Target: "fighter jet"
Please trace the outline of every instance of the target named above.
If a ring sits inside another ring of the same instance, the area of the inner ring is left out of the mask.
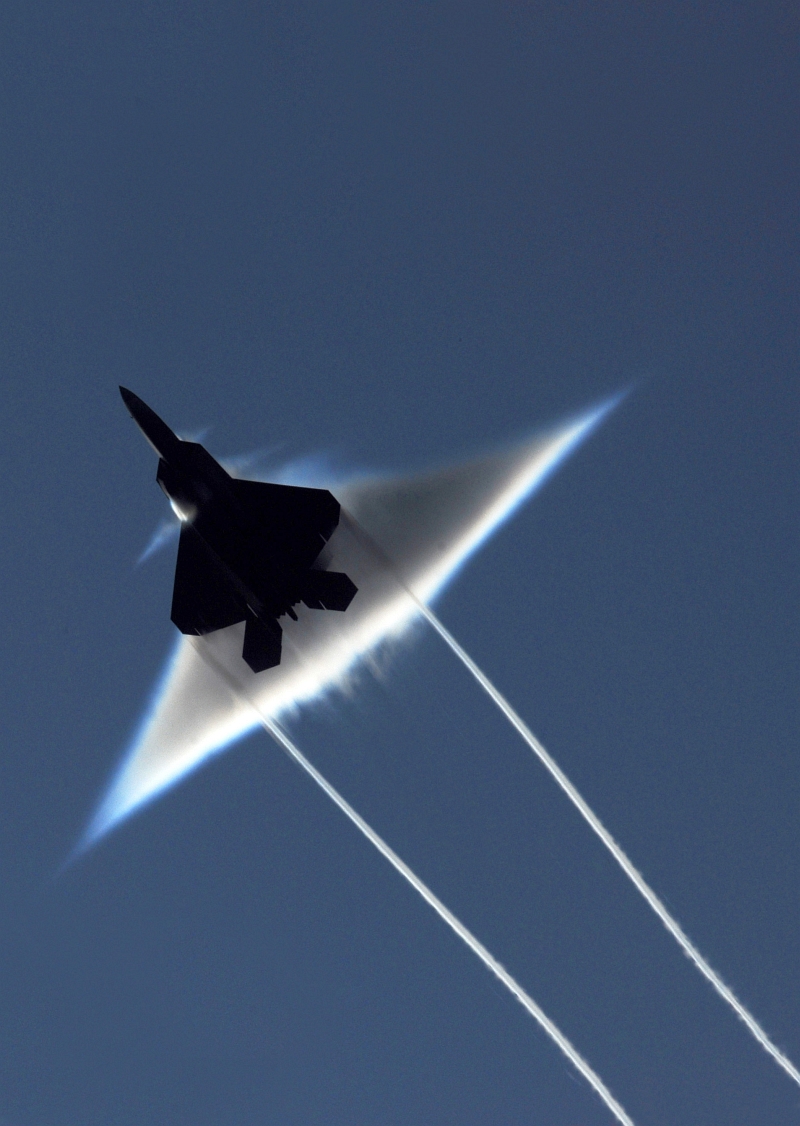
[[[181,528],[170,618],[183,634],[205,635],[245,621],[242,657],[255,674],[281,664],[282,629],[278,619],[285,614],[297,621],[294,607],[302,602],[311,609],[346,611],[358,589],[346,574],[326,570],[321,553],[340,520],[340,505],[328,490],[272,484],[232,478],[201,444],[180,440],[146,403],[124,387],[119,387],[125,405],[159,457],[157,481],[181,521]]]
[[[84,839],[86,846],[258,725],[257,711],[279,723],[292,718],[297,709],[336,690],[352,691],[360,667],[386,668],[378,650],[385,644],[393,645],[419,619],[420,603],[428,604],[453,580],[467,560],[599,425],[618,400],[613,399],[521,442],[478,459],[411,476],[357,476],[336,486],[343,516],[324,550],[331,567],[353,577],[359,594],[345,615],[301,613],[299,622],[285,622],[287,643],[279,669],[254,678],[242,658],[244,629],[241,621],[198,640],[180,636],[164,671],[154,701],[88,827]]]

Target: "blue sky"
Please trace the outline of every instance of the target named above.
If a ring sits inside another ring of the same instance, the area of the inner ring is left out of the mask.
[[[151,454],[119,402],[118,383],[131,387],[182,433],[199,433],[215,456],[280,446],[280,461],[324,454],[345,471],[408,472],[489,450],[633,384],[633,393],[459,575],[438,606],[443,620],[530,723],[709,958],[794,1060],[800,1059],[797,927],[797,474],[796,17],[785,5],[398,4],[394,5],[27,3],[5,5],[0,39],[3,141],[0,402],[5,420],[3,754],[0,764],[0,1121],[11,1126],[183,1126],[602,1124],[611,1118],[527,1016],[282,754],[258,732],[217,758],[57,876],[138,724],[174,637],[169,620],[172,548],[134,566],[164,512]],[[303,714],[291,730],[303,750],[537,999],[596,1068],[637,1123],[796,1123],[800,1095],[692,970],[553,785],[439,641],[423,631],[348,697]]]

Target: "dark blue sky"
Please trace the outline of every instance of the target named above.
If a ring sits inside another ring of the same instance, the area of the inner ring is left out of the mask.
[[[476,557],[440,602],[443,619],[539,734],[715,966],[795,1061],[800,1060],[797,624],[798,17],[790,4],[380,3],[80,3],[6,0],[0,20],[0,407],[3,419],[3,721],[0,784],[0,1120],[3,1126],[599,1126],[612,1119],[518,1005],[311,784],[260,734],[231,749],[57,877],[141,714],[171,641],[171,552],[132,568],[164,509],[151,455],[120,403],[116,384],[130,385],[179,430],[212,428],[205,442],[217,456],[280,444],[282,458],[327,450],[341,465],[405,471],[472,454],[635,383],[631,397],[533,502]],[[538,765],[438,641],[425,635],[355,697],[305,716],[293,732],[311,758],[526,987],[583,1052],[640,1126],[787,1126],[800,1118],[800,1095],[692,969]]]

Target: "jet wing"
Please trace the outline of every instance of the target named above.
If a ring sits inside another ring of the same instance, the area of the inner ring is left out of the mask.
[[[331,493],[325,490],[233,479],[230,486],[255,527],[264,553],[280,567],[300,571],[307,569],[314,563],[339,522],[340,506]]]
[[[212,632],[242,621],[249,615],[246,605],[227,573],[190,524],[185,522],[181,528],[173,592],[171,619],[182,633],[200,635]]]

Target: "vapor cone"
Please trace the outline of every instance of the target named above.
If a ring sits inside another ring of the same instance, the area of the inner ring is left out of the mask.
[[[399,637],[418,616],[420,604],[427,604],[455,574],[461,565],[599,423],[617,401],[612,400],[510,449],[457,466],[413,477],[360,479],[334,489],[346,515],[326,546],[330,569],[350,575],[359,592],[346,612],[321,614],[298,607],[298,622],[283,621],[284,650],[281,665],[252,676],[251,695],[263,715],[276,720],[327,691],[344,688],[361,660],[386,641]],[[180,635],[143,724],[87,831],[83,845],[88,846],[111,827],[257,725],[252,710],[205,664],[187,638]],[[215,659],[237,679],[241,672],[244,622],[206,636]],[[361,525],[383,555],[371,551],[352,530]]]

